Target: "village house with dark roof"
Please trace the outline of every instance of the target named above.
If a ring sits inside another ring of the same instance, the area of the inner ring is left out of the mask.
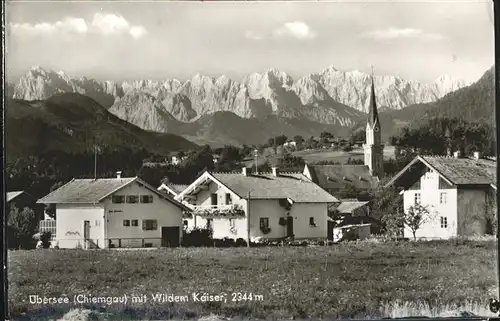
[[[279,239],[287,237],[292,237],[296,239],[325,239],[329,236],[327,231],[328,211],[328,206],[333,203],[339,203],[338,199],[300,173],[280,173],[277,167],[273,167],[271,173],[251,173],[248,168],[243,168],[241,172],[235,173],[217,173],[205,172],[175,198],[179,201],[189,203],[193,211],[193,218],[187,221],[188,228],[199,227],[207,227],[213,230],[213,238],[242,238],[246,240],[252,240],[261,238],[270,239]]]
[[[180,244],[182,236],[183,218],[189,216],[191,210],[170,196],[160,192],[137,177],[123,178],[118,171],[116,178],[80,179],[74,179],[37,201],[42,204],[56,204],[56,229],[55,245],[61,248],[77,248],[146,247],[176,246]]]
[[[484,235],[492,232],[492,224],[496,214],[496,163],[494,159],[481,157],[480,153],[474,153],[473,157],[462,156],[459,152],[455,152],[454,156],[417,156],[393,178],[385,186],[396,186],[402,189],[404,208],[405,212],[417,203],[427,207],[429,212],[425,223],[416,232],[416,238],[435,239],[447,239],[459,236]],[[404,237],[413,237],[411,230],[405,229]]]
[[[349,185],[360,191],[368,191],[377,187],[379,183],[379,179],[371,175],[369,167],[365,165],[350,165],[346,164],[338,165],[320,165],[306,164],[303,171],[303,174],[314,182],[333,195],[337,195],[340,191],[345,189]]]

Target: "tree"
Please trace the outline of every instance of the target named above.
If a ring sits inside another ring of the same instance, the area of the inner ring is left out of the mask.
[[[300,135],[295,135],[294,137],[294,141],[295,141],[297,145],[302,145],[304,142],[304,138]]]
[[[47,204],[45,207],[45,211],[47,214],[49,216],[54,219],[56,218],[56,208],[55,204]],[[62,182],[58,182],[51,186],[50,191],[51,192],[53,192],[65,184]]]
[[[416,241],[416,233],[422,226],[424,224],[433,220],[430,211],[428,210],[428,206],[424,206],[420,204],[416,204],[409,207],[407,211],[402,211],[400,216],[402,224],[406,227],[412,232],[413,238]]]
[[[288,139],[287,136],[283,135],[280,135],[275,137],[274,141],[277,146],[280,146],[286,143]]]
[[[331,133],[324,131],[325,132],[321,132],[320,137],[321,138],[325,140],[333,139],[334,137]]]
[[[227,164],[225,163],[233,164],[239,162],[243,159],[243,156],[239,148],[236,147],[231,145],[225,145],[222,150],[220,156],[220,163]]]
[[[9,231],[7,243],[9,248],[19,248],[30,249],[36,247],[36,242],[33,237],[37,231],[38,223],[34,211],[26,206],[21,212],[16,206],[10,206],[9,210],[9,214],[7,220],[8,229]]]
[[[349,142],[353,145],[357,143],[358,142],[365,142],[366,138],[366,131],[362,128],[355,130],[351,135],[349,139]]]

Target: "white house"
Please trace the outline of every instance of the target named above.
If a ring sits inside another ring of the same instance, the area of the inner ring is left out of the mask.
[[[272,173],[251,174],[246,167],[239,173],[215,173],[205,172],[177,196],[176,200],[189,202],[193,212],[193,218],[187,221],[188,228],[195,227],[208,227],[212,229],[214,238],[242,238],[246,240],[258,238],[275,239],[290,237],[297,239],[327,239],[328,204],[338,202],[338,200],[300,173],[279,173],[278,169],[274,167]]]
[[[189,209],[169,196],[160,192],[137,177],[123,178],[119,175],[115,178],[93,179],[74,179],[41,199],[37,203],[56,204],[56,232],[55,245],[61,248],[76,248],[143,247],[176,246],[180,244],[182,236],[183,216],[189,216]]]
[[[482,235],[491,232],[491,225],[496,213],[496,164],[494,159],[488,159],[480,158],[477,152],[474,157],[460,157],[458,152],[452,157],[428,156],[418,156],[414,159],[392,179],[388,182],[386,186],[394,185],[402,188],[404,207],[405,212],[414,204],[420,204],[428,208],[428,214],[423,225],[416,232],[416,238],[437,239],[446,239],[458,236]],[[411,230],[407,228],[404,231],[404,237],[413,237]]]

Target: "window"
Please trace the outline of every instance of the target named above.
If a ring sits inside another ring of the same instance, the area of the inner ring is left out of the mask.
[[[138,220],[136,219],[132,220],[131,221],[131,226],[136,227],[138,226]]]
[[[188,225],[188,220],[184,220],[183,223],[184,227],[187,227]]]
[[[123,226],[125,227],[129,227],[130,225],[130,220],[123,220]]]
[[[113,195],[112,198],[112,203],[119,204],[124,203],[125,201],[125,197],[122,195]]]
[[[212,193],[211,196],[211,205],[217,205],[217,195],[216,193]]]
[[[447,193],[445,192],[441,192],[440,195],[440,204],[446,204],[447,202]]]
[[[95,220],[95,226],[99,226],[100,225],[100,221],[99,220]]]
[[[142,223],[142,229],[145,230],[157,230],[157,220],[143,220]]]
[[[153,196],[151,195],[141,195],[141,203],[153,203]]]
[[[261,229],[265,229],[269,228],[269,218],[260,218],[260,227]]]
[[[232,204],[232,200],[231,195],[230,193],[226,193],[225,196],[225,202],[227,205],[231,205]]]
[[[310,217],[309,220],[309,225],[313,227],[316,227],[315,219],[314,217]]]
[[[229,224],[231,228],[235,228],[235,220],[233,219],[229,219]]]
[[[447,228],[448,226],[447,217],[440,217],[440,220],[441,228]]]
[[[419,193],[415,193],[414,196],[414,203],[416,204],[420,204],[421,200],[421,194]]]
[[[126,202],[129,203],[133,204],[138,203],[138,196],[136,195],[128,195],[126,199]]]

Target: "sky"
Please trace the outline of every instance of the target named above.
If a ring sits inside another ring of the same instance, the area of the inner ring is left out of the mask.
[[[63,71],[70,76],[84,76],[104,80],[189,78],[197,73],[213,76],[225,75],[238,81],[247,74],[276,68],[296,78],[320,71],[330,66],[343,71],[357,70],[369,73],[373,64],[375,74],[396,76],[428,83],[443,75],[473,81],[477,80],[494,62],[493,2],[489,0],[476,1],[450,0],[419,2],[368,1],[332,2],[327,1],[275,2],[184,1],[174,2],[150,1],[90,1],[84,2],[54,1],[23,2],[11,0],[6,4],[7,36],[6,72],[8,81],[15,81],[34,66]]]

